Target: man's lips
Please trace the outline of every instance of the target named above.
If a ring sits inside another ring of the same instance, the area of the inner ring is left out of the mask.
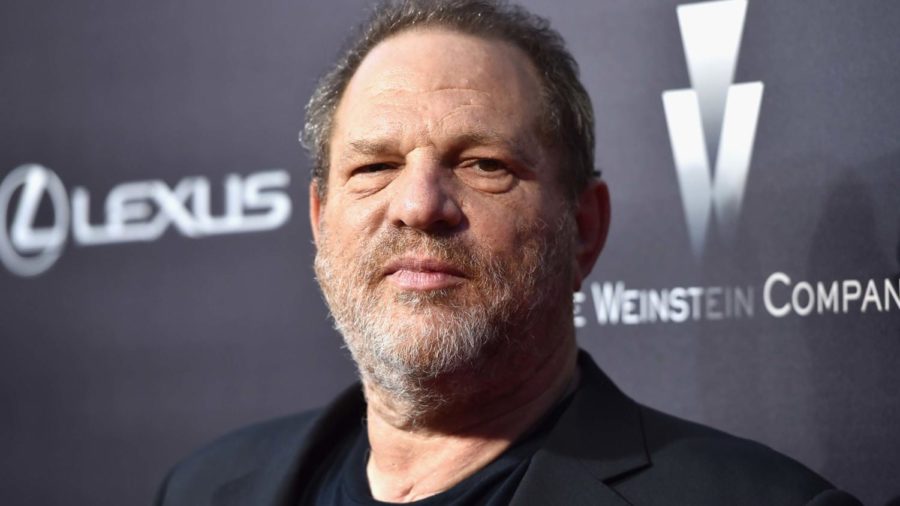
[[[388,263],[383,271],[386,279],[399,288],[405,290],[433,290],[452,287],[461,283],[466,277],[462,271],[452,264],[438,259],[423,257],[404,257]]]

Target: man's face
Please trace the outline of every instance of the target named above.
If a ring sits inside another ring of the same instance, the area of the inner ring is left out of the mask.
[[[370,52],[348,85],[336,112],[331,141],[327,194],[321,203],[311,190],[311,215],[318,248],[316,272],[336,322],[365,377],[402,396],[415,384],[479,361],[489,351],[532,339],[559,308],[571,322],[573,219],[561,186],[556,158],[539,135],[541,92],[536,72],[525,55],[511,45],[440,29],[407,30],[383,42]]]

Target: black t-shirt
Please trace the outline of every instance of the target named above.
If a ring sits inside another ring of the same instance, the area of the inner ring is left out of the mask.
[[[528,467],[532,456],[541,446],[568,402],[568,398],[556,406],[537,426],[488,465],[444,492],[416,501],[404,504],[410,506],[502,506],[508,505]],[[335,446],[330,458],[324,462],[301,504],[311,506],[385,506],[391,504],[374,499],[371,494],[366,473],[369,448],[367,432],[361,423],[355,430]]]

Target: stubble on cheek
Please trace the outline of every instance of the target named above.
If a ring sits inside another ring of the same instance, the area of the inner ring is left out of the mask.
[[[375,384],[401,402],[427,410],[437,402],[425,386],[431,379],[465,368],[477,367],[493,347],[528,346],[527,342],[509,343],[509,336],[527,326],[536,308],[558,294],[545,281],[565,273],[569,244],[570,224],[561,222],[554,227],[539,223],[518,233],[524,239],[520,247],[503,256],[455,236],[435,236],[411,229],[387,229],[356,250],[332,242],[325,223],[320,230],[320,247],[315,260],[316,274],[336,326],[356,362],[363,380]],[[464,282],[455,287],[423,291],[394,290],[384,278],[384,266],[391,260],[407,253],[423,254],[450,264],[464,274]]]

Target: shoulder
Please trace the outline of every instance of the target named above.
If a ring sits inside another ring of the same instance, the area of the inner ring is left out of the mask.
[[[819,497],[830,497],[828,501],[815,504],[858,504],[854,502],[831,502],[836,498],[833,485],[802,464],[764,445],[641,406],[642,421],[651,465],[632,485],[622,484],[625,488],[664,489],[676,496],[667,495],[667,501],[686,504],[714,503],[742,504],[803,505]]]
[[[178,471],[184,473],[192,473],[211,467],[221,467],[224,463],[244,467],[253,468],[271,455],[272,451],[304,431],[312,422],[320,410],[315,410],[263,421],[235,430],[216,439],[195,451],[175,466]]]
[[[263,493],[274,492],[283,480],[288,480],[293,472],[297,472],[299,466],[317,464],[330,449],[334,442],[348,433],[351,428],[358,425],[365,411],[365,403],[359,383],[347,387],[334,401],[323,408],[258,423],[225,435],[193,453],[173,467],[165,479],[157,494],[156,504],[170,506],[209,504],[212,498],[222,494],[229,497],[249,491]],[[239,503],[262,504],[266,501],[245,501]]]
[[[302,438],[319,414],[320,409],[264,421],[236,430],[218,438],[195,451],[179,462],[170,470],[160,491],[161,496],[166,490],[170,496],[174,492],[183,497],[208,497],[215,489],[228,482],[239,478],[263,466],[278,449],[293,444],[298,438]]]
[[[622,393],[584,351],[578,357],[583,383],[568,409],[575,414],[558,429],[565,429],[564,450],[590,466],[596,475],[632,504],[649,505],[675,504],[786,505],[832,506],[861,504],[849,495],[835,490],[832,484],[802,464],[764,445],[640,405]]]

